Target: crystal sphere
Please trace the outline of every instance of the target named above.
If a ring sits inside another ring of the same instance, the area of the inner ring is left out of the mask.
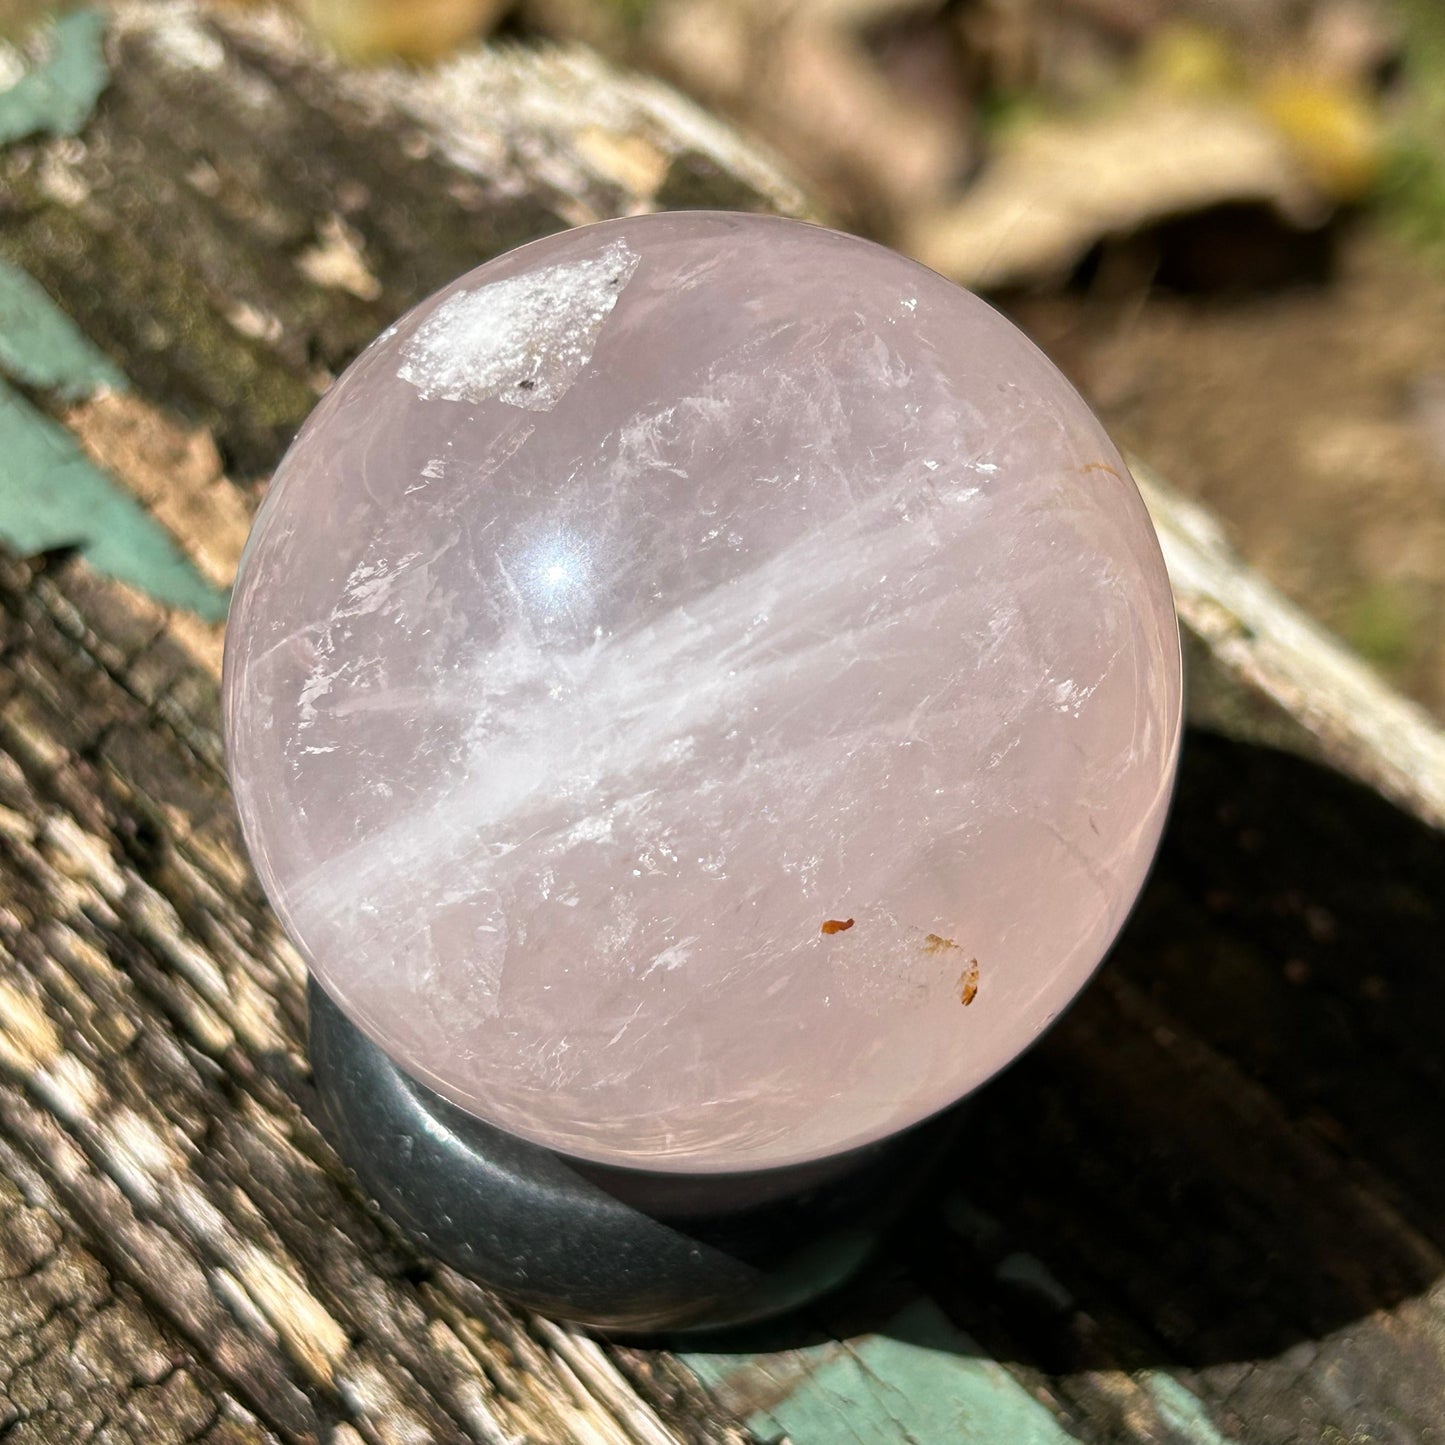
[[[1041,1033],[1096,968],[1139,891],[1163,825],[1181,732],[1178,634],[1158,542],[1123,461],[1075,390],[1022,334],[979,299],[886,248],[804,223],[723,213],[669,213],[597,224],[529,243],[458,279],[387,330],[330,389],[284,459],[258,516],[234,593],[223,686],[231,776],[248,844],[268,895],[326,991],[401,1068],[491,1124],[580,1158],[667,1171],[710,1172],[803,1163],[876,1140],[932,1114],[990,1078]]]

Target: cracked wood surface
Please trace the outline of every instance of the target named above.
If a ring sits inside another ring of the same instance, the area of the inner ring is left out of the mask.
[[[1374,791],[1260,747],[1191,734],[1174,818],[1152,883],[1102,978],[1037,1051],[989,1091],[941,1178],[855,1289],[801,1323],[688,1355],[604,1344],[512,1310],[409,1248],[362,1201],[311,1122],[300,964],[266,908],[237,844],[215,730],[219,630],[156,605],[61,554],[0,562],[0,1430],[18,1440],[713,1441],[774,1438],[1146,1442],[1429,1440],[1444,1414],[1445,1081],[1435,1047],[1445,994],[1438,963],[1445,881],[1441,734],[1233,559],[1207,517],[1146,476],[1186,624],[1197,715],[1242,737],[1265,738],[1346,770]],[[108,24],[109,85],[77,135],[35,138],[0,149],[0,257],[29,273],[129,387],[86,394],[8,372],[24,405],[72,435],[88,461],[138,500],[211,583],[228,579],[267,472],[329,378],[396,312],[495,251],[559,226],[648,206],[699,204],[803,211],[804,201],[764,160],[659,86],[613,75],[586,53],[483,49],[435,72],[349,71],[319,57],[274,16],[126,4]]]
[[[648,1397],[588,1341],[514,1316],[450,1273],[415,1260],[369,1216],[308,1119],[300,963],[279,932],[242,864],[219,765],[212,681],[180,653],[157,610],[86,574],[70,575],[71,593],[10,563],[0,568],[5,660],[0,738],[0,932],[8,966],[0,987],[0,1122],[19,1194],[0,1227],[26,1302],[33,1292],[82,1332],[97,1289],[115,1292],[119,1331],[127,1309],[148,1321],[133,1350],[106,1367],[119,1402],[70,1396],[74,1439],[114,1408],[113,1438],[329,1438],[345,1423],[367,1440],[726,1440],[726,1425],[674,1427],[667,1366],[642,1369]],[[25,1330],[11,1333],[7,1400],[14,1420],[45,1429],[25,1401],[39,1390]],[[41,1217],[68,1243],[73,1299],[58,1294],[42,1248]],[[195,1399],[193,1430],[162,1400],[144,1402],[163,1382]],[[185,679],[196,682],[200,716],[187,710]],[[159,1357],[188,1363],[174,1375],[154,1365]],[[128,1436],[122,1408],[143,1421]],[[69,1370],[87,1378],[72,1344]]]

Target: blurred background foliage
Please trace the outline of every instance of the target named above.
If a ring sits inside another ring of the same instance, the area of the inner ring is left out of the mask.
[[[1445,0],[287,0],[337,52],[363,63],[439,64],[468,43],[583,44],[663,78],[765,143],[809,186],[829,220],[890,243],[986,294],[1020,322],[1081,386],[1120,440],[1220,514],[1246,556],[1428,706],[1445,710]],[[39,0],[0,0],[0,91],[46,40]]]

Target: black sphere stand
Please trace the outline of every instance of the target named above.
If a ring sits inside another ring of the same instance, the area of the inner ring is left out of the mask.
[[[411,1079],[355,1027],[313,980],[310,992],[310,1061],[334,1142],[367,1191],[423,1248],[484,1285],[541,1312],[613,1331],[713,1329],[780,1314],[840,1284],[861,1266],[881,1229],[912,1196],[951,1135],[952,1114],[862,1150],[803,1166],[748,1173],[684,1175],[616,1168],[565,1157],[488,1125]]]

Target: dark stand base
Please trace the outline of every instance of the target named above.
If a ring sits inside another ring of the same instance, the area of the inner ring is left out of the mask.
[[[562,1156],[485,1124],[402,1073],[313,982],[310,989],[310,1059],[336,1147],[383,1210],[426,1249],[468,1276],[540,1312],[616,1331],[712,1329],[780,1314],[842,1283],[863,1263],[879,1231],[912,1195],[952,1132],[949,1116],[864,1150],[806,1166],[747,1174],[681,1175],[611,1168]]]

